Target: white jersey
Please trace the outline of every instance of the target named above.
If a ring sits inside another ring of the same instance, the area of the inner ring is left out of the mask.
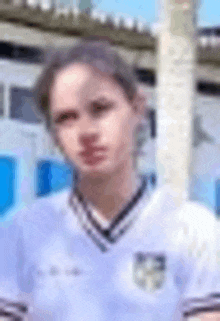
[[[166,186],[149,195],[145,178],[143,177],[142,185],[127,207],[110,222],[103,222],[97,217],[91,204],[77,191],[72,195],[71,190],[37,201],[36,203],[17,214],[14,223],[3,229],[1,235],[0,296],[8,302],[24,302],[29,306],[30,320],[61,321],[147,321],[181,321],[181,315],[191,315],[200,309],[213,307],[218,300],[218,296],[213,296],[216,254],[215,249],[215,216],[201,205],[189,201],[178,209],[175,204],[175,197]]]

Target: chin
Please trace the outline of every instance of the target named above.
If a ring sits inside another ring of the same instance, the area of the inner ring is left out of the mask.
[[[84,176],[90,177],[92,178],[96,178],[106,176],[111,176],[113,174],[114,170],[112,167],[106,166],[106,164],[101,166],[86,166],[83,164],[80,168],[79,170],[83,177]]]

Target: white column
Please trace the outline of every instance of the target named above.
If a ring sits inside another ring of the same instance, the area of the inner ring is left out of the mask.
[[[157,154],[156,159],[159,183],[159,185],[166,183],[170,184],[176,193],[178,202],[188,198],[188,192],[191,161],[193,105],[194,105],[195,83],[196,78],[195,71],[195,52],[197,40],[195,36],[196,18],[195,14],[196,8],[195,0],[160,0],[163,1],[161,9],[162,24],[159,35],[158,66],[158,112],[157,116],[158,126]]]

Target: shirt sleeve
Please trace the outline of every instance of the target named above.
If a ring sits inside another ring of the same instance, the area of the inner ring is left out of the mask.
[[[217,232],[217,222],[214,214],[205,207],[197,203],[189,202],[181,209],[179,219],[182,225],[181,236],[182,242],[180,242],[183,262],[187,277],[181,299],[181,313],[184,318],[196,316],[199,313],[208,312],[212,312],[220,309],[220,303],[219,296],[220,292],[219,283],[219,274],[217,266]]]
[[[19,277],[24,258],[23,252],[22,235],[22,231],[18,223],[18,220],[14,219],[10,222],[6,222],[0,226],[0,316],[10,317],[17,318],[21,321],[28,311],[28,307],[24,300],[23,293],[20,289],[19,283],[23,281]]]

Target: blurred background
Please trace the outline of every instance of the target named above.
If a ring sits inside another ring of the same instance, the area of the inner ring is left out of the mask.
[[[55,1],[31,0],[1,0],[0,5],[0,221],[9,220],[14,210],[39,198],[45,197],[66,187],[74,184],[74,169],[68,165],[48,135],[45,122],[34,113],[34,104],[31,90],[42,69],[45,49],[49,46],[56,46],[61,47],[78,41],[82,36],[93,35],[107,35],[112,39],[117,49],[127,61],[133,63],[139,82],[147,97],[147,106],[150,110],[149,126],[141,128],[137,138],[141,150],[136,157],[136,165],[141,173],[145,173],[148,177],[150,189],[156,188],[158,175],[155,163],[157,131],[157,39],[161,29],[159,21],[160,4],[154,1],[134,0],[97,1],[83,0],[76,1],[66,0]],[[197,36],[196,40],[198,44],[196,96],[193,114],[193,147],[190,198],[201,202],[214,211],[217,218],[220,218],[220,54],[220,36],[219,11],[220,4],[213,0],[206,0],[199,6],[199,14]]]

